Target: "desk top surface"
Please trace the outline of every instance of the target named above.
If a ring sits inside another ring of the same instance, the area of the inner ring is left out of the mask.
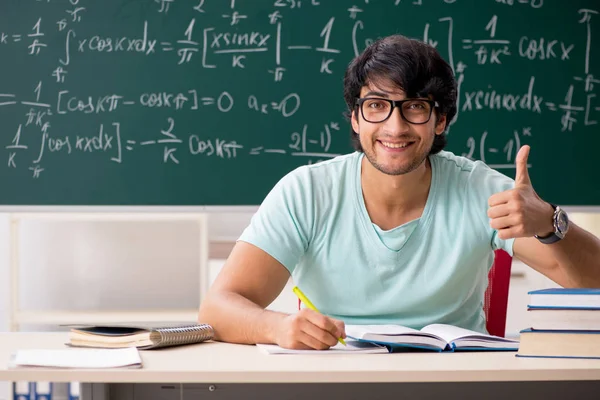
[[[255,346],[210,342],[174,348],[141,351],[143,369],[112,369],[102,370],[29,368],[8,369],[9,356],[18,349],[64,349],[68,334],[62,333],[0,333],[0,381],[29,380],[63,382],[69,381],[92,382],[230,383],[289,383],[313,382],[317,383],[364,382],[447,382],[470,381],[523,381],[600,380],[600,360],[517,358],[514,352],[412,353],[375,354],[297,355],[267,355]]]

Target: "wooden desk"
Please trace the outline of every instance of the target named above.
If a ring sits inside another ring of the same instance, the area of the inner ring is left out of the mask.
[[[81,396],[93,400],[111,398],[137,400],[150,388],[154,390],[181,390],[186,395],[176,394],[173,398],[195,399],[210,394],[210,399],[227,398],[255,398],[269,398],[265,391],[279,398],[294,398],[315,399],[324,397],[329,390],[335,391],[346,398],[385,398],[392,395],[396,398],[400,387],[403,393],[422,397],[426,391],[446,398],[469,398],[468,392],[483,398],[505,398],[512,396],[534,398],[538,395],[547,397],[569,390],[572,398],[585,398],[586,394],[597,396],[600,391],[600,360],[550,359],[532,359],[516,358],[514,352],[366,354],[362,355],[265,355],[256,346],[237,345],[213,342],[176,348],[140,352],[145,366],[141,369],[80,370],[30,368],[9,370],[7,366],[10,354],[18,349],[35,348],[63,348],[67,338],[66,333],[0,333],[0,381],[46,381],[61,382],[76,381],[88,383],[114,384],[110,390],[104,385],[93,394],[92,385],[87,385]],[[148,384],[145,389],[134,390],[134,384]],[[162,395],[156,398],[166,399],[171,397]]]

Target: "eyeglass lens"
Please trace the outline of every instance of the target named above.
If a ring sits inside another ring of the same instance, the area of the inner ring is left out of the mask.
[[[384,121],[390,116],[393,110],[392,103],[385,99],[366,99],[362,104],[362,108],[363,118],[369,122],[375,123]],[[402,103],[401,108],[401,113],[405,119],[409,122],[418,124],[427,122],[431,115],[431,105],[427,101],[419,100],[413,100]]]

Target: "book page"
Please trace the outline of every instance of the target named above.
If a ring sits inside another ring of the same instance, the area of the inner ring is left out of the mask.
[[[37,349],[18,350],[14,356],[12,364],[21,367],[47,367],[70,368],[111,368],[137,366],[141,368],[142,362],[137,348],[115,349],[80,349],[70,348],[61,350]]]
[[[450,343],[459,339],[467,337],[484,341],[494,342],[498,341],[505,342],[515,342],[511,340],[491,335],[487,335],[479,332],[445,324],[430,324],[421,329],[422,332],[426,332],[434,334],[442,338],[449,343]]]
[[[422,333],[415,329],[399,325],[346,325],[345,330],[347,335],[357,338],[363,338],[366,334],[389,335],[391,336],[409,334],[418,335]]]

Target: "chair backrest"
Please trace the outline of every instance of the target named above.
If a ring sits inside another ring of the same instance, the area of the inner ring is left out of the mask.
[[[508,253],[503,250],[496,250],[494,262],[489,272],[488,277],[489,282],[484,297],[484,310],[486,318],[486,327],[489,334],[497,336],[504,337],[505,333],[510,275],[512,262],[512,258]],[[298,310],[301,306],[301,301],[298,299]]]
[[[503,250],[496,250],[494,262],[488,274],[488,286],[485,293],[484,304],[484,310],[486,317],[486,327],[489,333],[496,336],[504,337],[505,333],[508,299],[510,276],[512,262],[512,258],[508,253]]]

